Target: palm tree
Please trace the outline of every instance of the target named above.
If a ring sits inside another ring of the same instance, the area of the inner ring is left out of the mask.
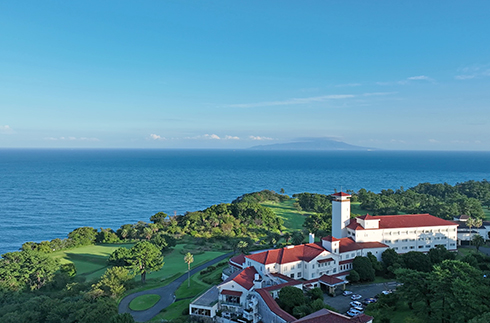
[[[188,287],[190,287],[190,265],[194,260],[193,255],[189,252],[185,255],[184,260],[186,264],[187,262],[188,266]]]

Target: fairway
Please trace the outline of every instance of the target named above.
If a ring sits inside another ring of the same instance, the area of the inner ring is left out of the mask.
[[[116,249],[120,247],[131,248],[135,243],[126,243],[124,244],[114,244],[94,245],[84,246],[72,249],[58,251],[50,254],[50,256],[56,259],[59,259],[61,263],[74,263],[77,270],[77,275],[83,276],[88,280],[96,280],[102,276],[107,267],[107,261],[111,253]]]
[[[145,294],[147,295],[142,295],[137,297],[133,300],[130,302],[129,306],[131,310],[137,311],[141,311],[146,310],[152,307],[159,301],[161,297],[159,295],[153,294]]]
[[[50,256],[56,259],[59,259],[61,263],[74,263],[77,270],[77,275],[85,277],[88,281],[97,280],[104,274],[108,266],[107,262],[110,255],[114,250],[120,247],[131,248],[135,243],[128,243],[124,244],[110,244],[85,246],[51,253]],[[159,282],[170,277],[187,272],[187,265],[184,261],[184,255],[180,252],[185,248],[192,247],[192,244],[178,244],[171,250],[164,254],[164,265],[161,270],[147,274],[147,280],[156,280]],[[201,264],[213,259],[226,253],[225,251],[207,251],[203,253],[194,255],[194,261],[191,265],[191,269]],[[139,280],[141,276],[137,275],[134,279]]]
[[[306,217],[309,212],[298,211],[293,205],[296,200],[295,199],[292,199],[277,203],[271,202],[265,202],[261,204],[272,209],[276,214],[278,216],[283,219],[286,232],[291,232],[303,229],[302,226],[304,222]]]

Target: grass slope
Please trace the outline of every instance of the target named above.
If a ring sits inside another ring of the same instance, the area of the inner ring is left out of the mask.
[[[263,205],[270,208],[275,212],[277,216],[283,219],[286,230],[284,231],[291,232],[301,230],[307,214],[309,212],[301,212],[296,209],[293,205],[295,201],[294,199],[290,199],[279,203],[268,202],[260,203]]]
[[[132,310],[137,311],[141,311],[146,310],[152,307],[159,301],[161,297],[159,295],[155,294],[149,294],[145,295],[142,295],[137,297],[130,302],[129,307]]]
[[[135,244],[131,243],[126,243],[124,244],[112,244],[94,245],[84,246],[72,249],[58,251],[50,254],[54,259],[59,259],[61,263],[73,263],[77,270],[77,275],[85,277],[88,281],[92,280],[96,280],[102,276],[107,268],[107,262],[108,258],[113,251],[120,247],[130,248]]]

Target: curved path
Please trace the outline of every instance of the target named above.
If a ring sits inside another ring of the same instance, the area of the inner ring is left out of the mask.
[[[159,313],[163,309],[167,307],[175,301],[175,292],[179,287],[187,278],[187,273],[184,273],[169,284],[165,286],[149,290],[142,291],[131,294],[122,299],[118,307],[119,313],[130,313],[137,322],[144,322],[150,320]],[[134,298],[146,294],[156,294],[160,296],[160,300],[151,308],[143,311],[134,311],[129,308],[129,304]],[[213,264],[214,264],[219,262],[234,254],[230,252],[192,269],[190,272],[191,276]]]

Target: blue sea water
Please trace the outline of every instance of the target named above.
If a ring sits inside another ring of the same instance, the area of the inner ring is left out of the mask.
[[[342,188],[356,190],[363,188],[377,192],[383,189],[409,188],[421,182],[453,184],[468,180],[490,179],[490,152],[337,151],[330,152],[223,150],[89,150],[0,149],[0,253],[18,250],[24,241],[39,241],[66,237],[67,233],[80,226],[119,228],[123,224],[149,220],[150,216],[160,211],[170,214],[199,210],[218,203],[228,203],[242,194],[264,189],[279,190],[283,187],[287,194],[306,192],[329,194]]]

